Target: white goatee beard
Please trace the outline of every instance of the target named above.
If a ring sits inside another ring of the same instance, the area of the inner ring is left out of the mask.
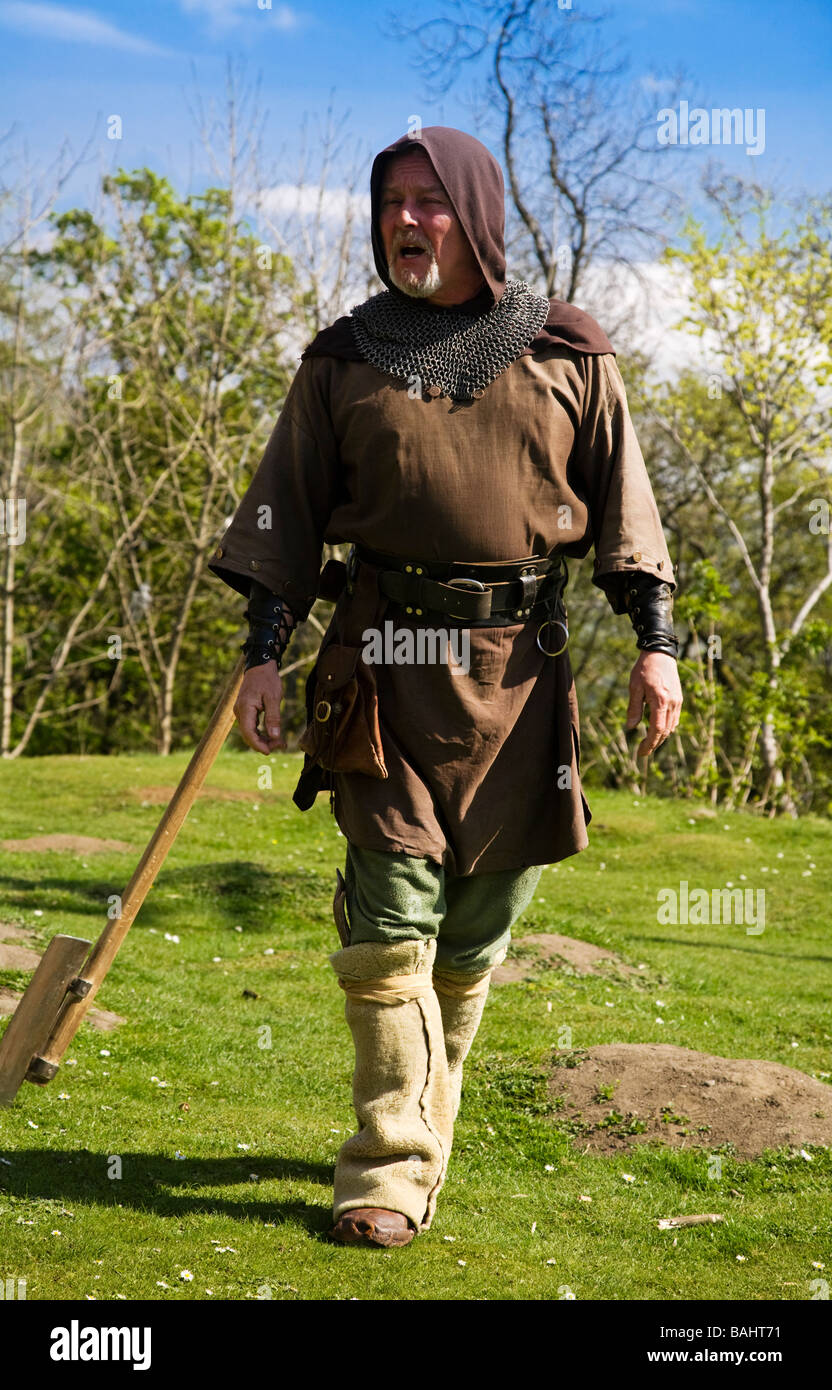
[[[412,297],[421,298],[427,298],[436,293],[442,286],[443,282],[439,273],[438,264],[435,256],[431,255],[429,267],[423,277],[418,278],[411,272],[404,276],[399,276],[395,269],[388,267],[388,273],[393,284],[402,292]]]

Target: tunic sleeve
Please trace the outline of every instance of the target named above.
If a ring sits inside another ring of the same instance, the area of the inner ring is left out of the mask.
[[[590,513],[595,552],[592,582],[604,591],[614,612],[624,613],[622,575],[632,571],[648,572],[676,589],[676,580],[650,481],[628,409],[625,388],[614,358],[610,354],[588,358],[588,380],[580,436],[580,450]]]
[[[316,598],[324,534],[341,489],[340,461],[327,400],[327,384],[331,361],[325,358],[315,358],[300,364],[258,468],[207,568],[247,598],[253,577],[286,600],[300,622],[305,619]]]

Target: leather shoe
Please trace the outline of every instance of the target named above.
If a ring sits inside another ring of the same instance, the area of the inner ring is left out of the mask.
[[[329,1233],[332,1239],[340,1244],[371,1246],[386,1248],[405,1246],[412,1241],[416,1233],[416,1229],[404,1214],[379,1208],[355,1208],[344,1213]]]

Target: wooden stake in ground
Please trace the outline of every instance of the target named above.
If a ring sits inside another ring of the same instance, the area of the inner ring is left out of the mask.
[[[120,915],[107,923],[80,971],[89,943],[78,938],[57,935],[50,943],[0,1042],[0,1105],[10,1105],[24,1079],[43,1085],[55,1076],[64,1055],[94,999],[124,939],[167,856],[208,773],[233,724],[233,709],[244,671],[245,657],[241,655],[201,740],[122,897]]]

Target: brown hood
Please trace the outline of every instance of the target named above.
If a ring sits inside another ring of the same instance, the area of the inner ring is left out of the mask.
[[[417,140],[406,134],[380,152],[374,160],[371,173],[371,223],[372,245],[377,272],[385,286],[395,294],[402,294],[389,280],[387,261],[379,228],[380,193],[385,166],[391,155],[421,147],[429,157],[436,173],[444,187],[474,253],[488,287],[488,295],[483,291],[483,309],[500,300],[505,289],[506,271],[504,240],[505,212],[505,192],[501,166],[487,148],[476,138],[462,131],[440,125],[423,128]]]
[[[503,177],[499,163],[483,144],[470,134],[451,128],[435,126],[422,129],[418,143],[405,134],[375,156],[371,172],[371,234],[375,264],[379,277],[390,292],[406,299],[410,305],[431,308],[427,301],[403,295],[389,280],[386,256],[378,227],[380,192],[385,163],[391,154],[421,144],[446,190],[487,282],[478,295],[464,305],[454,306],[464,312],[485,313],[502,297],[507,279],[504,243],[505,201]],[[532,355],[555,345],[590,354],[608,354],[614,351],[606,335],[594,319],[570,303],[551,298],[548,319],[537,336],[520,355]],[[349,314],[319,332],[302,354],[302,358],[324,355],[355,362],[364,360],[356,345]]]

